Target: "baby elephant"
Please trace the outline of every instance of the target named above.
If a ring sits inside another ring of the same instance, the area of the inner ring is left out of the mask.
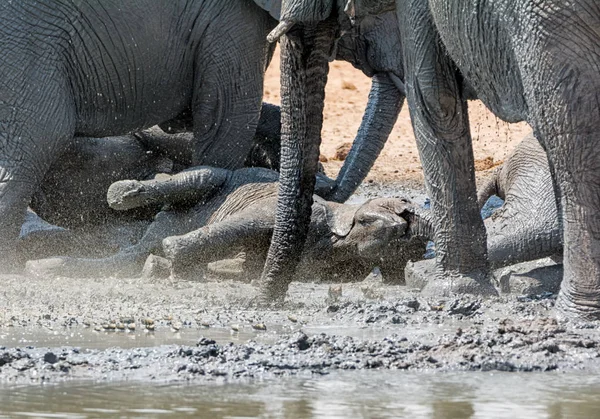
[[[113,209],[122,210],[165,205],[139,242],[108,258],[90,259],[63,257],[30,262],[29,269],[41,273],[75,277],[112,275],[129,276],[139,275],[146,259],[152,253],[166,256],[171,262],[173,271],[179,275],[190,274],[197,265],[233,257],[243,251],[246,255],[245,269],[258,276],[265,260],[274,226],[277,200],[278,173],[264,168],[246,168],[233,171],[209,167],[195,167],[176,174],[143,181],[131,180],[115,182],[108,190],[108,203]],[[340,204],[326,201],[315,195],[308,239],[301,260],[298,279],[323,280],[336,278],[361,279],[377,264],[385,273],[401,272],[407,261],[421,258],[425,250],[425,239],[413,235],[407,219],[414,218],[415,208],[408,200],[396,198],[375,199],[360,205]]]

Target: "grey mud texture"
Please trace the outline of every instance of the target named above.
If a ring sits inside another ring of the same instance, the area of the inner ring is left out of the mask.
[[[231,281],[162,283],[117,279],[89,280],[26,278],[19,276],[2,276],[3,291],[0,295],[0,336],[11,336],[17,339],[2,338],[0,352],[0,383],[36,384],[78,380],[107,381],[136,380],[144,382],[229,382],[307,374],[326,374],[335,370],[383,369],[424,371],[546,371],[595,370],[600,366],[599,323],[560,323],[554,319],[554,294],[492,297],[484,300],[468,296],[437,299],[424,298],[408,287],[384,285],[377,271],[362,282],[339,285],[301,283],[293,282],[287,300],[280,310],[262,310],[253,305],[258,291],[251,285]],[[35,339],[19,345],[19,335],[47,331],[68,335],[85,331],[101,341],[120,337],[123,343],[111,348],[36,345]],[[169,345],[140,347],[128,342],[130,324],[135,324],[136,333],[174,336]],[[234,337],[215,342],[211,336],[218,330]],[[176,345],[178,334],[190,337],[184,345]],[[250,334],[252,339],[235,338]]]

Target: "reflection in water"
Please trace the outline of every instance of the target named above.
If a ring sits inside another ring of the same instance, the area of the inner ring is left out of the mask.
[[[0,418],[19,417],[83,418],[102,417],[161,418],[174,417],[237,418],[241,417],[308,418],[318,417],[339,418],[433,418],[452,419],[475,418],[596,418],[600,413],[600,378],[592,375],[562,374],[455,373],[451,374],[433,374],[384,371],[336,373],[323,377],[290,378],[243,384],[183,385],[161,385],[144,383],[98,384],[69,384],[19,387],[0,387]]]

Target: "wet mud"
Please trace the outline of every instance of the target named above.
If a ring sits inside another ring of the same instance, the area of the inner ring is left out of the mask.
[[[600,365],[600,344],[598,323],[561,323],[554,318],[554,295],[505,296],[482,300],[467,296],[441,300],[422,299],[417,292],[404,286],[383,285],[380,278],[367,278],[363,283],[341,284],[294,283],[284,306],[279,309],[259,309],[254,306],[255,289],[252,285],[227,281],[209,282],[149,283],[138,280],[79,280],[12,277],[2,277],[4,287],[0,297],[0,383],[32,383],[80,380],[109,381],[134,380],[165,382],[231,382],[287,376],[323,375],[338,370],[491,371],[596,371]]]

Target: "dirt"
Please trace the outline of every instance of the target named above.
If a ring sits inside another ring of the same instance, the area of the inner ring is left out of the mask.
[[[344,162],[335,158],[338,148],[344,144],[352,142],[360,124],[367,101],[370,88],[370,79],[349,64],[341,61],[336,61],[331,64],[329,78],[326,91],[326,101],[321,153],[328,160],[323,163],[327,173],[331,176],[335,176]],[[491,169],[501,163],[516,144],[532,130],[526,123],[508,124],[498,119],[479,101],[470,101],[469,107],[474,153],[478,178],[486,177]],[[366,180],[389,183],[399,182],[416,187],[423,185],[423,176],[407,106],[405,105],[383,151]],[[280,103],[279,86],[280,82],[279,63],[279,55],[277,51],[265,78],[265,101],[276,104]]]
[[[467,296],[443,299],[426,299],[404,286],[385,286],[378,277],[372,275],[363,282],[348,284],[293,283],[284,307],[274,309],[259,309],[254,305],[255,289],[252,285],[228,281],[206,282],[151,283],[138,279],[68,280],[11,276],[0,278],[3,284],[0,305],[0,383],[34,383],[79,380],[109,381],[134,380],[169,382],[188,381],[232,381],[304,374],[325,374],[337,370],[383,369],[426,371],[553,371],[596,370],[600,365],[599,323],[560,323],[553,317],[554,295],[502,296],[484,300]],[[35,344],[36,337],[49,332],[70,337],[84,330],[93,336],[88,343],[76,347],[57,345],[50,347]],[[160,346],[140,347],[127,341],[136,334],[161,335]],[[118,335],[122,343],[106,348],[102,344],[105,339],[119,342]],[[23,345],[23,336],[34,337]],[[176,343],[185,335],[185,345]]]

